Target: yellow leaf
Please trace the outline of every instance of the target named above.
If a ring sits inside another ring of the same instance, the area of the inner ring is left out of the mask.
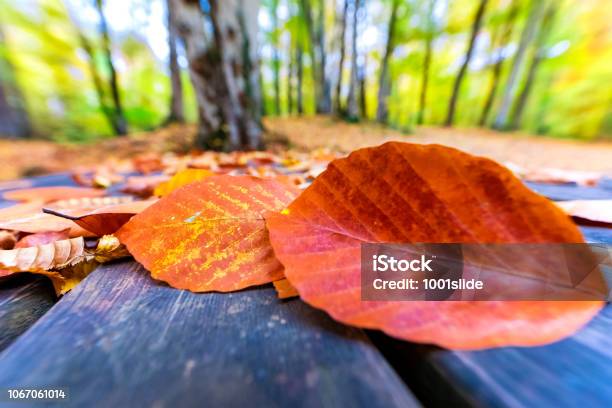
[[[154,195],[159,196],[165,196],[178,188],[196,181],[200,181],[213,175],[215,175],[215,173],[209,170],[201,169],[194,169],[188,168],[177,173],[169,180],[158,185],[154,191]]]

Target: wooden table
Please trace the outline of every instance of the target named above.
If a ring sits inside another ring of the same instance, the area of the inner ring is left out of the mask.
[[[585,328],[569,338],[549,346],[529,348],[503,348],[471,352],[456,352],[398,341],[377,332],[368,332],[338,324],[323,313],[306,305],[298,299],[279,301],[271,285],[229,294],[197,294],[173,289],[150,279],[146,271],[132,260],[101,266],[72,291],[55,303],[52,287],[45,278],[23,275],[0,282],[0,365],[0,390],[10,387],[63,388],[69,398],[56,406],[101,407],[263,406],[354,407],[469,406],[559,406],[612,407],[612,308],[608,307]],[[579,188],[557,187],[531,185],[564,196],[555,198],[612,198],[612,190]],[[612,243],[612,230],[591,227],[582,229],[589,241]],[[66,184],[66,177],[56,175],[33,179],[35,185]]]

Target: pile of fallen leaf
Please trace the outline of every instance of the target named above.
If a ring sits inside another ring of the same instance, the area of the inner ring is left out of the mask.
[[[578,228],[559,206],[528,189],[510,170],[486,158],[476,157],[445,146],[390,142],[377,147],[360,149],[343,158],[337,152],[321,149],[310,152],[203,152],[184,155],[144,153],[121,166],[109,162],[73,174],[74,181],[83,187],[20,188],[4,193],[4,199],[19,202],[0,211],[0,278],[24,271],[49,275],[60,295],[71,289],[100,263],[131,255],[149,271],[152,277],[173,287],[198,292],[228,292],[273,282],[281,298],[299,295],[308,304],[327,311],[335,320],[358,327],[380,329],[395,337],[457,349],[543,344],[568,336],[591,319],[604,305],[598,301],[501,302],[433,301],[397,302],[362,301],[360,293],[360,246],[362,242],[418,243],[584,243]],[[564,207],[569,211],[591,214],[589,203]],[[597,217],[606,219],[605,209]]]

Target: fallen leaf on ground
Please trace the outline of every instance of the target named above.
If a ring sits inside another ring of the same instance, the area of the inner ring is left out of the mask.
[[[533,169],[524,169],[516,167],[513,169],[525,180],[534,182],[554,184],[561,184],[574,183],[587,186],[596,186],[602,177],[602,173],[551,168]]]
[[[148,174],[154,172],[163,170],[164,166],[160,156],[155,153],[144,153],[134,157],[132,160],[133,165],[135,170],[143,174]]]
[[[4,193],[2,197],[6,200],[19,201],[41,201],[44,203],[65,199],[89,197],[100,197],[106,195],[104,190],[90,188],[68,187],[39,187],[37,188],[33,188],[9,191]]]
[[[569,215],[573,217],[579,223],[583,223],[597,225],[608,226],[612,225],[612,200],[575,200],[571,201],[555,202],[560,207]]]
[[[88,249],[82,237],[56,241],[46,244],[23,248],[18,248],[10,250],[0,250],[0,277],[5,277],[14,273],[27,272],[45,275],[51,279],[58,295],[65,293],[72,288],[99,264],[130,255],[115,236],[103,236],[94,248]]]
[[[215,175],[215,173],[209,170],[203,169],[187,169],[180,171],[173,176],[167,181],[161,183],[155,187],[154,195],[159,196],[165,196],[177,189],[183,186],[194,182],[203,180],[211,176]]]
[[[281,280],[273,281],[273,285],[277,293],[278,299],[285,299],[299,296],[297,289],[295,289],[287,279],[279,279]]]
[[[67,219],[44,213],[39,210],[37,211],[17,218],[4,220],[0,221],[0,230],[9,230],[28,233],[39,233],[44,232],[70,230],[70,237],[89,236],[95,235],[90,233],[72,221]]]
[[[13,249],[17,241],[17,233],[13,231],[10,231],[0,230],[0,249]]]
[[[169,175],[155,175],[153,176],[138,176],[128,177],[125,183],[121,189],[121,192],[135,195],[141,198],[147,198],[153,195],[155,188],[161,183],[169,180]]]
[[[130,220],[116,234],[137,261],[150,271],[153,277],[166,282],[174,287],[198,292],[211,291],[232,291],[277,280],[283,277],[283,269],[272,252],[263,217],[264,212],[282,210],[296,195],[298,191],[278,181],[247,176],[231,176],[224,175],[211,177],[203,181],[192,183],[173,192]]]
[[[72,221],[82,228],[98,236],[113,234],[135,215],[141,212],[156,202],[156,200],[143,200],[139,201],[134,201],[107,206],[91,210],[87,209],[83,210],[55,210],[47,208],[43,209],[45,213]]]
[[[580,232],[567,216],[549,200],[531,191],[507,169],[488,159],[472,156],[454,149],[438,145],[421,145],[393,142],[378,147],[356,150],[348,158],[335,160],[287,209],[266,218],[274,252],[285,268],[285,276],[307,303],[324,310],[341,322],[359,327],[380,329],[392,336],[411,341],[434,344],[453,349],[470,349],[516,345],[530,346],[548,343],[570,335],[587,322],[601,309],[604,303],[596,301],[562,301],[540,302],[513,301],[479,302],[452,301],[374,302],[361,300],[360,244],[364,242],[424,243],[501,243],[584,242]]]
[[[20,239],[14,246],[14,248],[23,248],[47,244],[57,241],[62,240],[66,240],[70,238],[70,229],[68,228],[61,231],[49,231],[36,233],[27,235]]]
[[[71,209],[97,208],[120,204],[123,204],[135,201],[133,196],[118,196],[96,197],[91,198],[87,197],[74,199],[68,199],[55,201],[45,205],[45,208],[56,210]]]
[[[40,212],[45,202],[39,201],[30,201],[28,202],[18,203],[11,206],[0,209],[0,222],[2,222],[34,214]]]

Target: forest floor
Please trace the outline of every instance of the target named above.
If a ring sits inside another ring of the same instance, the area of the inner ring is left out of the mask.
[[[392,140],[419,143],[437,143],[454,147],[478,155],[489,157],[504,164],[532,170],[548,168],[597,172],[612,175],[612,142],[582,142],[539,137],[518,133],[503,133],[485,129],[418,127],[413,133],[408,134],[372,123],[353,124],[323,116],[309,117],[293,117],[267,118],[265,122],[268,141],[286,144],[293,148],[306,150],[323,147],[347,153],[361,147],[376,145]],[[195,132],[195,125],[176,125],[150,132],[135,134],[125,138],[117,138],[92,144],[80,145],[59,144],[47,141],[28,141],[0,140],[0,180],[8,180],[26,176],[91,167],[111,159],[120,160],[147,153],[188,152]]]

